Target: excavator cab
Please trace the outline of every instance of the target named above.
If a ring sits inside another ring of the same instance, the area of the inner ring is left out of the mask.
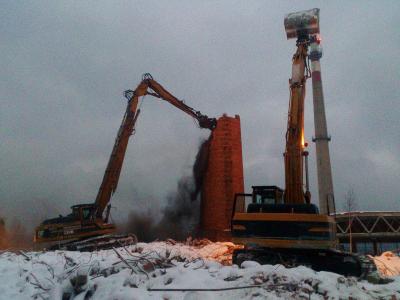
[[[61,215],[57,218],[48,219],[42,222],[36,229],[34,239],[35,242],[48,242],[68,240],[72,239],[73,240],[104,234],[109,234],[115,232],[115,224],[108,224],[106,220],[96,217],[96,210],[97,208],[95,204],[79,204],[71,207],[72,212],[65,216]]]
[[[319,212],[318,207],[314,204],[290,204],[284,203],[284,190],[277,186],[252,186],[252,194],[242,194],[240,193],[235,195],[233,213],[232,218],[235,212],[250,213],[291,213],[314,214],[318,214]]]
[[[92,204],[82,204],[78,205],[75,205],[71,207],[72,211],[72,214],[76,220],[80,220],[82,222],[88,222],[93,221],[93,220],[95,216],[96,206]]]
[[[313,204],[292,204],[284,203],[284,190],[276,186],[253,186],[252,198],[252,202],[247,205],[247,212],[250,213],[264,212],[267,213],[292,213],[315,214],[319,213],[318,207]]]
[[[252,203],[255,204],[279,204],[283,203],[283,190],[280,188],[276,186],[252,186],[253,191],[252,196]]]
[[[263,206],[268,205],[283,204],[283,190],[276,186],[252,186],[252,194],[244,193],[239,193],[235,194],[233,211],[232,218],[235,212],[252,212]]]

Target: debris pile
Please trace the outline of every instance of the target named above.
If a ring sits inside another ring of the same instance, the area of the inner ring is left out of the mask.
[[[194,251],[200,257],[209,260],[216,261],[224,265],[231,265],[232,261],[232,255],[235,249],[241,249],[244,247],[241,245],[237,245],[231,242],[213,242],[207,239],[195,239],[187,238],[185,245],[187,246],[191,246],[192,249],[189,249],[189,251]]]
[[[387,277],[400,276],[400,257],[393,252],[389,251],[383,253],[379,256],[372,257],[377,268],[381,276]]]
[[[299,267],[288,269],[281,265],[260,265],[255,262],[246,261],[240,266],[225,266],[221,263],[234,246],[230,243],[212,243],[206,240],[189,240],[185,243],[179,243],[173,240],[162,242],[144,243],[94,252],[70,252],[66,251],[44,252],[21,252],[17,253],[5,252],[0,255],[0,290],[4,299],[186,299],[202,299],[206,298],[219,299],[263,299],[267,298],[280,299],[400,299],[400,277],[394,277],[391,283],[379,285],[374,285],[364,281],[358,281],[354,278],[345,278],[336,274],[327,272],[316,272],[305,267]]]

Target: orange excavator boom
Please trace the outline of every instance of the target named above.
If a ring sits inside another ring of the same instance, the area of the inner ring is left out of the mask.
[[[197,120],[201,128],[206,128],[212,130],[216,127],[216,119],[204,115],[190,107],[167,91],[164,87],[154,80],[150,74],[147,73],[143,75],[142,80],[138,86],[134,91],[130,90],[125,91],[125,96],[128,100],[126,112],[117,135],[111,155],[100,187],[95,201],[96,213],[96,217],[101,218],[111,198],[117,187],[120,174],[129,139],[133,132],[136,121],[140,111],[138,107],[139,98],[146,95],[151,95],[166,101],[183,111]]]
[[[309,71],[307,65],[307,43],[300,43],[297,48],[292,60],[292,77],[289,81],[290,87],[290,94],[286,140],[286,146],[284,155],[285,167],[285,203],[302,204],[308,201],[303,190],[303,156],[305,155],[304,128],[304,106],[306,79],[309,77]],[[309,191],[306,196],[309,197]]]

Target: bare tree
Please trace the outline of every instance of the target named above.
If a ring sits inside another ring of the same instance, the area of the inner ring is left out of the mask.
[[[355,195],[354,188],[350,186],[344,196],[344,201],[345,199],[344,205],[344,209],[348,214],[348,218],[349,238],[349,248],[351,254],[352,252],[353,247],[352,238],[352,223],[353,219],[352,216],[352,212],[356,210],[357,208],[356,193]]]

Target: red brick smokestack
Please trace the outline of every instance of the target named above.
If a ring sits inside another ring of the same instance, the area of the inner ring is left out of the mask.
[[[244,187],[242,149],[240,122],[240,118],[237,114],[235,117],[229,117],[225,114],[218,119],[216,128],[212,133],[209,152],[208,166],[202,189],[201,220],[201,229],[204,236],[214,240],[225,240],[230,238],[230,222],[232,213],[233,203],[235,193],[244,193]]]

